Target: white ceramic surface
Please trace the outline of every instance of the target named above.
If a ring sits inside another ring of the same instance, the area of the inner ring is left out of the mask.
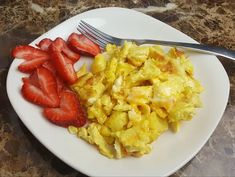
[[[167,132],[160,137],[157,141],[153,143],[153,152],[140,158],[128,158],[117,160],[112,160],[100,155],[94,147],[68,133],[66,129],[54,125],[48,122],[42,115],[42,109],[24,100],[20,92],[20,89],[22,84],[21,79],[24,75],[17,70],[17,67],[22,60],[15,59],[10,67],[7,79],[7,90],[10,101],[19,117],[26,126],[39,141],[53,153],[69,165],[79,171],[90,176],[168,176],[177,170],[190,160],[199,151],[209,138],[215,129],[223,114],[227,103],[229,92],[229,82],[228,77],[223,67],[219,61],[215,56],[188,52],[188,54],[195,67],[195,77],[200,80],[205,89],[202,95],[202,100],[204,105],[202,109],[198,109],[196,116],[191,121],[183,123],[180,132],[176,134]],[[31,43],[33,45],[46,37],[53,39],[59,36],[66,39],[71,32],[76,32],[76,27],[81,19],[100,29],[105,32],[121,37],[132,38],[145,38],[189,42],[196,42],[185,34],[151,17],[132,10],[120,8],[100,8],[102,9],[91,10],[73,17],[55,27]],[[92,59],[83,57],[75,66],[80,67],[83,62],[90,63]]]

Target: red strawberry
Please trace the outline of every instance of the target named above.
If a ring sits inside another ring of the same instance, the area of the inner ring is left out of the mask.
[[[101,52],[99,47],[98,45],[94,43],[83,35],[81,34],[73,33],[69,36],[68,41],[68,46],[76,52],[80,52],[84,54],[95,56],[99,53]]]
[[[38,47],[44,51],[47,51],[48,49],[48,48],[53,41],[52,40],[48,38],[45,38],[41,40],[37,45]]]
[[[68,86],[64,84],[63,80],[59,77],[56,77],[57,87],[57,91],[58,95],[61,91],[65,90],[69,90]]]
[[[50,71],[54,74],[56,74],[56,70],[51,60],[46,61],[45,64],[44,62],[42,66]]]
[[[76,125],[80,127],[86,124],[87,120],[87,115],[80,102],[78,98],[77,99],[77,106],[78,114],[78,118],[75,122],[75,126]]]
[[[62,91],[60,97],[61,97],[60,106],[59,108],[45,108],[44,110],[44,114],[47,119],[53,123],[61,126],[66,127],[70,125],[79,126],[79,127],[84,125],[86,122],[86,116],[85,118],[84,114],[80,114],[78,108],[78,102],[77,98],[75,94],[69,91]]]
[[[57,86],[55,78],[51,72],[45,68],[41,67],[34,71],[29,78],[23,78],[24,83],[22,87],[22,93],[25,99],[29,101],[42,106],[53,107],[57,107],[59,104],[59,98],[57,92]]]
[[[36,104],[43,106],[52,107],[56,107],[58,106],[57,103],[55,105],[54,101],[53,101],[47,96],[43,93],[41,89],[29,83],[25,82],[22,87],[22,91],[21,89],[23,95],[25,99]]]
[[[28,60],[31,60],[37,58],[41,58],[42,60],[42,58],[46,60],[50,57],[48,53],[40,49],[36,48],[33,47],[28,45],[23,45],[25,46],[18,46],[13,49],[12,54],[13,57],[16,58]]]
[[[71,60],[75,63],[76,62],[80,59],[80,55],[79,54],[72,51],[67,45],[68,44],[65,44],[63,50],[62,50],[65,55]]]
[[[59,38],[56,38],[54,42],[56,46],[59,50],[63,50],[61,51],[74,63],[80,59],[80,55],[79,54],[74,52],[69,48],[68,47],[66,43],[62,38],[58,37]]]
[[[74,63],[72,60],[63,53],[62,54],[66,62],[67,63],[73,65]]]
[[[80,59],[80,55],[77,53],[76,53],[69,48],[66,43],[65,44],[62,50],[65,55],[71,60],[75,63],[76,62]]]
[[[57,76],[56,70],[54,66],[51,61],[48,61],[44,63],[43,66],[44,67],[51,71],[54,75],[56,79],[57,85],[57,91],[59,94],[62,90],[66,90],[68,89],[67,86],[66,86],[61,78]],[[69,59],[68,60],[71,62]]]
[[[57,92],[57,83],[56,79],[52,73],[47,69],[43,67],[41,67],[37,69],[37,73],[38,79],[40,86],[41,90],[48,96],[56,103],[59,104],[59,98]]]
[[[73,84],[77,79],[77,77],[75,71],[73,67],[73,64],[71,63],[67,60],[56,46],[54,43],[52,43],[49,48],[50,54],[51,54],[51,58],[55,67],[57,72],[62,79],[69,84]]]
[[[28,77],[23,77],[22,79],[25,84],[26,82],[39,88],[40,88],[40,86],[37,73],[36,70]]]
[[[62,38],[58,37],[53,41],[54,46],[58,49],[59,53],[60,51],[61,53],[64,46],[64,42]]]
[[[22,72],[29,72],[41,66],[44,62],[48,60],[48,58],[42,57],[37,57],[39,58],[35,58],[31,60],[27,60],[22,63],[18,66],[18,69]]]

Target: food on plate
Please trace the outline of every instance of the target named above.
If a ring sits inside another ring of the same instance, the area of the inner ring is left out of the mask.
[[[47,69],[43,67],[39,67],[29,76],[31,77],[24,77],[23,80],[22,93],[25,99],[36,104],[46,107],[58,107],[60,102],[57,90],[57,85],[56,80],[52,73]]]
[[[86,122],[86,116],[85,112],[82,108],[78,100],[76,95],[72,92],[67,90],[65,91],[60,92],[60,98],[61,98],[60,102],[60,106],[55,108],[44,108],[43,112],[46,118],[53,123],[58,125],[66,127],[70,125],[72,125],[80,127],[80,126],[85,124]],[[78,116],[79,118],[79,119],[77,118]]]
[[[73,33],[69,36],[68,41],[68,45],[75,51],[79,53],[85,54],[86,55],[95,56],[99,53],[101,52],[100,49],[98,45],[94,43],[83,35],[81,34]]]
[[[70,125],[77,127],[85,126],[86,122],[87,116],[85,111],[81,104],[78,96],[70,90],[69,86],[77,81],[77,76],[73,66],[80,58],[80,54],[77,50],[73,51],[62,38],[59,37],[54,40],[48,38],[42,39],[36,46],[40,48],[27,45],[15,47],[12,52],[12,57],[25,60],[18,67],[19,71],[26,73],[30,76],[21,78],[23,82],[21,90],[22,95],[26,100],[42,107],[43,109],[43,114],[50,122],[63,127],[67,127]],[[79,41],[80,48],[89,48],[86,53],[92,52],[90,55],[94,54],[94,51],[99,52],[97,49],[98,46],[88,39],[86,39],[80,35],[74,33],[72,34],[80,37],[76,40],[77,44]]]
[[[88,119],[88,124],[84,127],[77,128],[73,126],[69,126],[68,130],[89,143],[95,145],[102,154],[110,158],[122,158],[128,156],[136,156],[138,157],[151,152],[152,147],[151,143],[157,139],[161,134],[169,129],[175,132],[179,131],[180,125],[183,121],[192,119],[197,108],[201,106],[200,94],[203,90],[202,86],[194,77],[194,72],[193,65],[183,52],[175,48],[171,48],[168,52],[164,52],[162,48],[158,46],[139,46],[130,42],[126,42],[122,47],[108,44],[104,53],[96,55],[91,67],[91,71],[87,71],[85,63],[77,72],[78,79],[71,87],[79,96],[82,104],[86,107]]]
[[[94,145],[99,149],[100,153],[110,158],[122,158],[128,156],[134,156],[138,157],[151,152],[152,147],[151,143],[155,141],[161,134],[169,129],[175,132],[179,131],[182,121],[189,120],[194,116],[196,108],[201,107],[200,94],[204,89],[194,77],[193,65],[183,52],[172,47],[167,53],[160,46],[139,46],[130,42],[125,42],[122,47],[108,44],[104,53],[101,53],[99,46],[95,44],[84,36],[80,34],[73,33],[69,36],[67,41],[59,37],[54,40],[47,38],[43,39],[36,45],[38,48],[31,46],[17,46],[12,52],[13,57],[25,60],[17,68],[29,76],[21,78],[23,82],[21,90],[22,95],[26,100],[42,107],[44,117],[51,122],[62,127],[68,127],[69,131],[75,134],[89,143]],[[91,67],[91,71],[88,71],[85,64],[76,72],[73,65],[80,59],[80,55],[84,55],[95,56]]]
[[[48,53],[37,48],[35,48],[31,46],[18,46],[14,48],[12,52],[12,56],[15,58],[23,58],[25,61],[18,66],[18,69],[22,72],[30,72],[32,71],[43,64],[46,61],[50,59],[50,55]]]
[[[50,45],[53,41],[52,40],[48,38],[46,38],[42,39],[37,45],[36,43],[36,46],[45,51],[47,51]]]
[[[27,60],[32,60],[38,58],[40,58],[49,59],[50,57],[48,53],[40,49],[33,47],[34,46],[25,45],[23,46],[22,45],[15,47],[12,51],[12,55],[15,59],[16,58]]]
[[[72,51],[68,46],[67,44],[62,38],[58,37],[57,37],[54,42],[54,45],[57,46],[58,49],[62,51],[62,53],[66,56],[71,60],[72,60],[73,63],[77,62],[80,58],[80,54]]]
[[[74,83],[77,79],[77,77],[74,69],[73,64],[70,59],[67,59],[67,58],[61,51],[54,43],[52,43],[49,48],[49,51],[51,55],[51,59],[58,74],[66,83],[70,84]]]

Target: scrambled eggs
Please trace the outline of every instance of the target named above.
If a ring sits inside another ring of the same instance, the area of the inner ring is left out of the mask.
[[[195,113],[195,108],[201,106],[199,95],[203,89],[199,82],[193,76],[193,66],[189,59],[185,57],[184,53],[172,47],[166,54],[159,46],[138,46],[132,42],[127,42],[121,47],[109,44],[106,48],[106,52],[95,57],[91,68],[91,72],[87,71],[86,65],[83,65],[77,73],[79,79],[71,88],[80,96],[82,103],[86,106],[89,122],[86,127],[77,128],[70,126],[69,131],[75,134],[89,143],[95,145],[102,154],[110,158],[120,158],[128,156],[141,156],[151,151],[151,143],[157,139],[163,132],[169,129],[175,132],[179,130],[180,125],[182,121],[191,119]]]

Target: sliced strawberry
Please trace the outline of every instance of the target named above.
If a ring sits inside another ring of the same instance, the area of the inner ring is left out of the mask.
[[[18,66],[18,69],[22,72],[30,72],[39,67],[45,62],[49,59],[44,57],[38,57],[40,58],[35,58],[31,60],[27,60],[22,63]]]
[[[46,61],[45,64],[44,62],[42,66],[50,71],[54,74],[56,74],[56,70],[51,60]]]
[[[68,47],[66,43],[62,38],[59,37],[55,39],[54,43],[59,50],[62,50],[63,54],[65,54],[69,59],[73,61],[74,64],[76,62],[80,59],[80,55],[79,54],[74,52]]]
[[[31,60],[37,58],[39,58],[43,59],[42,58],[46,60],[50,58],[49,54],[46,52],[40,49],[32,47],[33,46],[26,45],[22,45],[24,46],[18,46],[13,49],[12,54],[13,57],[16,58],[28,60]]]
[[[22,79],[25,84],[26,82],[39,88],[40,88],[40,84],[38,78],[38,76],[36,70],[28,77],[23,77]]]
[[[69,36],[68,40],[68,44],[70,48],[76,52],[81,53],[88,55],[95,56],[99,53],[101,52],[99,46],[87,38],[83,35],[81,34],[73,33]]]
[[[78,98],[77,99],[77,106],[78,114],[78,118],[75,122],[75,126],[76,125],[80,127],[86,124],[87,120],[87,115]]]
[[[47,69],[50,70],[56,77],[56,72],[57,72],[55,67],[53,63],[51,62],[53,61],[49,61],[45,62],[42,66]],[[73,64],[73,62],[67,57],[63,54],[62,54],[64,58],[66,63]]]
[[[71,60],[75,63],[76,62],[80,59],[80,55],[77,53],[76,53],[69,48],[65,42],[64,48],[62,50],[65,55]]]
[[[59,106],[59,101],[60,103],[59,97],[57,91],[57,84],[56,80],[54,76],[48,69],[41,67],[36,70],[27,78],[23,78],[23,82],[24,82],[22,89],[23,96],[29,101],[42,106],[53,107],[55,107]]]
[[[63,56],[66,62],[66,63],[74,65],[73,64],[75,63],[63,53],[62,54]]]
[[[44,63],[43,66],[44,67],[51,71],[54,75],[56,79],[57,85],[57,91],[59,94],[62,90],[66,90],[68,89],[67,86],[66,86],[61,78],[57,76],[56,70],[54,66],[51,61],[48,61]],[[68,60],[71,62],[69,59]]]
[[[77,98],[75,94],[69,91],[62,91],[60,97],[61,97],[60,106],[59,108],[45,108],[44,110],[44,114],[47,119],[53,123],[61,126],[66,127],[70,125],[79,126],[79,127],[84,125],[87,122],[85,121],[80,121],[81,118],[79,112],[78,107],[78,102]],[[82,119],[85,119],[86,121],[86,117],[82,117]]]
[[[61,53],[64,46],[64,44],[65,44],[63,39],[59,37],[57,37],[53,42],[54,46],[58,49],[59,53],[60,51]]]
[[[56,77],[57,87],[57,92],[58,94],[64,90],[69,90],[68,86],[64,84],[63,80],[59,77]]]
[[[67,45],[68,44],[65,44],[63,49],[62,50],[65,55],[71,60],[75,63],[76,62],[80,59],[80,55],[79,54],[72,51]]]
[[[69,84],[73,84],[77,79],[77,77],[74,69],[72,64],[67,60],[56,46],[54,43],[52,43],[49,48],[50,54],[51,54],[51,58],[58,74],[63,80]]]
[[[53,41],[52,40],[48,38],[45,38],[41,40],[37,45],[38,47],[44,51],[47,51],[48,49],[48,48]]]
[[[29,77],[23,77],[22,79],[23,83],[30,83],[31,82]],[[34,85],[33,83],[32,85]]]
[[[59,105],[56,103],[50,98],[43,93],[41,89],[29,83],[25,82],[23,85],[21,90],[24,98],[29,101],[38,105],[49,107],[56,107]]]
[[[41,67],[37,69],[37,75],[40,87],[43,92],[55,102],[55,104],[59,105],[59,99],[57,91],[57,83],[56,79],[53,74],[52,72],[51,72],[47,69],[43,67]]]

